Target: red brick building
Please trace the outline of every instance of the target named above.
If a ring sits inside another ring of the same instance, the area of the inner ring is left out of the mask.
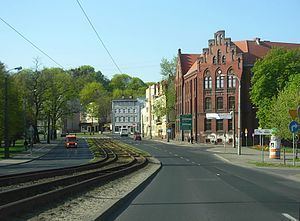
[[[238,92],[239,82],[241,82],[241,133],[242,143],[245,144],[245,128],[248,132],[248,143],[252,143],[252,134],[254,130],[258,126],[255,111],[251,104],[249,95],[250,83],[252,74],[251,70],[256,60],[262,58],[273,47],[280,47],[291,48],[300,47],[300,44],[284,43],[266,41],[262,41],[258,38],[251,40],[238,41],[234,42],[229,38],[225,36],[225,31],[222,30],[215,33],[213,39],[208,40],[208,48],[204,48],[201,54],[182,54],[180,48],[178,51],[178,59],[175,83],[176,89],[176,113],[177,117],[176,126],[176,137],[179,139],[185,139],[192,135],[196,142],[223,142],[225,134],[227,142],[232,142],[233,138],[233,123],[236,130],[238,126]],[[183,114],[192,114],[192,131],[180,131],[179,124],[179,116]],[[234,113],[235,122],[231,119],[207,119],[214,113],[230,113]]]

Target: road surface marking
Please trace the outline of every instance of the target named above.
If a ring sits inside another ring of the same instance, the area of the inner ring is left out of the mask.
[[[220,176],[220,174],[218,173],[215,175]]]
[[[176,154],[174,154],[174,156],[179,156]]]
[[[191,161],[188,159],[186,159],[186,161]]]
[[[184,159],[182,156],[179,158]]]
[[[201,164],[198,164],[199,167]]]
[[[172,154],[172,152],[169,152],[169,154]]]
[[[286,213],[282,213],[282,215],[291,221],[299,221],[297,219]]]
[[[196,164],[194,161],[191,163]]]
[[[229,160],[217,154],[213,154],[220,159],[229,163],[231,163]]]

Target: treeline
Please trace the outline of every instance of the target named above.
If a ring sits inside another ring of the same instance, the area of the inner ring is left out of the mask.
[[[48,132],[48,140],[57,138],[56,130],[62,125],[61,119],[80,111],[85,111],[99,119],[99,123],[103,124],[109,121],[111,105],[111,100],[119,98],[123,96],[136,98],[145,96],[145,90],[148,86],[141,79],[124,74],[116,74],[110,80],[99,71],[95,71],[93,67],[87,65],[68,70],[64,70],[60,68],[47,68],[39,69],[39,64],[37,60],[34,69],[24,69],[16,73],[8,73],[3,63],[0,62],[0,123],[0,140],[3,141],[4,137],[4,115],[5,97],[7,97],[7,108],[8,130],[9,140],[12,141],[21,138],[28,130],[31,124],[34,130],[34,142],[40,142],[38,134]],[[8,91],[7,96],[5,96],[5,79],[6,79]],[[43,127],[38,127],[41,126],[39,122],[43,122]]]
[[[288,126],[292,119],[289,113],[290,109],[295,110],[300,104],[300,49],[289,50],[281,48],[274,48],[262,59],[256,62],[252,70],[254,74],[252,81],[251,97],[252,101],[257,108],[257,115],[260,127],[265,128],[277,128],[277,135],[285,139],[291,139],[292,135],[288,128]]]

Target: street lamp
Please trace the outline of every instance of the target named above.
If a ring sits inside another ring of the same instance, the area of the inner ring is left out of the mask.
[[[234,79],[238,80],[239,85],[238,94],[238,153],[236,154],[241,155],[241,135],[240,137],[241,133],[241,83],[240,79],[236,76],[234,74]]]
[[[4,82],[4,149],[4,158],[9,158],[9,137],[8,116],[8,82],[9,72],[13,70],[21,71],[22,67],[17,67],[15,68],[9,69],[5,75]]]

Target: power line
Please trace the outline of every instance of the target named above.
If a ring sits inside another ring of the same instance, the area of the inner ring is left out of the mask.
[[[64,67],[60,64],[57,62],[50,56],[45,52],[42,50],[31,41],[27,38],[21,33],[17,30],[11,25],[2,18],[0,16],[0,20],[13,30],[25,40],[29,43],[36,49],[46,56],[56,64],[62,68],[64,69]]]
[[[78,1],[80,0],[76,0],[78,4],[85,16],[88,21],[88,22],[94,31],[98,39],[101,43],[104,48],[114,64],[120,73],[122,73],[121,69],[119,67],[112,56],[102,40],[99,35],[97,31],[93,25],[87,14],[83,8],[80,2]]]

